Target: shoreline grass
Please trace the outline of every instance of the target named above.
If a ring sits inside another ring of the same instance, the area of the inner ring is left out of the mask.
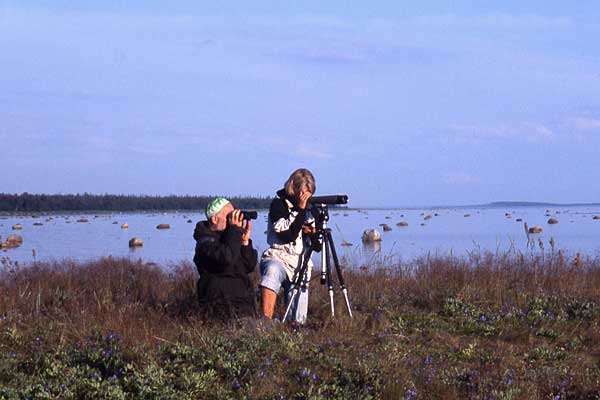
[[[313,279],[307,325],[278,324],[268,325],[254,319],[225,324],[200,320],[195,290],[197,275],[194,265],[184,262],[168,270],[140,262],[110,257],[82,263],[71,261],[33,264],[23,267],[5,264],[0,272],[0,399],[221,399],[225,398],[306,399],[453,399],[476,398],[499,399],[591,399],[600,397],[600,259],[582,257],[566,259],[561,253],[544,256],[532,255],[497,256],[492,254],[463,257],[424,257],[393,268],[366,268],[344,272],[355,319],[348,319],[340,292],[336,292],[336,319],[330,316],[326,289]]]

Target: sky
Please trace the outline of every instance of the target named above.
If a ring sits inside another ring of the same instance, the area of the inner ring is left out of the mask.
[[[599,1],[424,1],[411,4],[395,1],[209,2],[187,1],[14,1],[0,0],[0,193],[76,193],[273,195],[295,168],[307,167],[315,174],[318,194],[349,194],[351,206],[408,206],[480,204],[495,201],[600,202],[600,12]]]

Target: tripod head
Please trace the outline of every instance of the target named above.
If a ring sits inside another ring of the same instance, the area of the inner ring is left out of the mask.
[[[329,213],[327,204],[314,204],[312,207],[311,212],[315,220],[315,226],[318,232],[323,230],[326,226],[329,219]]]

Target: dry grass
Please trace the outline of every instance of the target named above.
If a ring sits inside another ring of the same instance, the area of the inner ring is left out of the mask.
[[[271,398],[281,395],[287,398],[533,398],[595,398],[600,395],[600,326],[600,260],[580,257],[576,262],[557,253],[553,255],[472,256],[467,258],[421,258],[407,264],[386,268],[353,270],[345,272],[355,316],[351,321],[346,315],[340,293],[336,293],[338,317],[331,319],[326,289],[313,280],[308,322],[303,328],[287,324],[268,327],[254,320],[225,325],[199,319],[195,292],[196,272],[190,262],[168,269],[123,259],[105,258],[86,263],[71,262],[39,263],[16,269],[6,264],[0,275],[0,349],[6,357],[0,359],[0,385],[15,389],[11,393],[24,397],[16,382],[21,372],[29,375],[30,385],[52,382],[53,398],[80,398],[60,390],[58,382],[32,361],[33,353],[40,352],[55,360],[59,353],[117,332],[122,359],[133,366],[111,382],[129,398],[167,398],[167,383],[152,397],[127,385],[131,376],[149,374],[148,366],[165,361],[164,356],[184,346],[191,355],[198,350],[222,360],[216,352],[228,349],[236,367],[216,361],[210,368],[192,363],[198,374],[216,370],[210,392],[232,397]],[[204,398],[209,393],[182,387],[193,398]],[[7,353],[17,353],[17,362],[7,361]],[[223,347],[213,347],[217,337]]]

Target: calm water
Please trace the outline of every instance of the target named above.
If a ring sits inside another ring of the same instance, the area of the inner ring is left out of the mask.
[[[527,252],[527,241],[523,224],[543,226],[543,234],[533,235],[537,244],[539,238],[543,241],[546,251],[550,249],[549,239],[554,238],[556,248],[571,253],[579,252],[593,256],[600,256],[600,220],[592,220],[593,215],[600,215],[600,209],[587,207],[564,207],[550,211],[551,217],[558,219],[558,224],[549,226],[546,208],[522,207],[510,209],[504,208],[456,209],[332,210],[330,223],[340,256],[356,265],[401,259],[405,261],[428,253],[464,255],[471,251],[504,251],[512,247]],[[0,235],[3,239],[12,234],[20,234],[24,240],[22,247],[1,252],[0,256],[21,263],[69,258],[83,260],[109,255],[130,257],[167,265],[184,260],[192,260],[195,243],[192,237],[195,222],[204,218],[202,213],[173,212],[169,213],[131,213],[59,215],[19,216],[0,217]],[[253,240],[260,254],[266,247],[266,212],[260,212],[258,220],[254,221]],[[368,228],[376,228],[381,231],[383,239],[379,245],[362,245],[361,233]],[[127,242],[133,237],[143,238],[144,247],[131,250]],[[170,224],[168,231],[155,229],[160,222]],[[12,226],[17,223],[23,224],[22,231],[12,231]],[[380,223],[388,224],[393,230],[384,233]],[[409,222],[407,227],[395,226],[400,221]],[[90,219],[87,223],[75,222],[82,217]],[[353,246],[341,246],[342,241],[351,242]],[[121,224],[127,222],[129,229],[121,229]],[[432,219],[424,220],[424,215],[432,215]],[[516,218],[522,218],[524,222],[517,222]],[[504,215],[511,212],[511,219]],[[35,226],[36,222],[44,225]]]

